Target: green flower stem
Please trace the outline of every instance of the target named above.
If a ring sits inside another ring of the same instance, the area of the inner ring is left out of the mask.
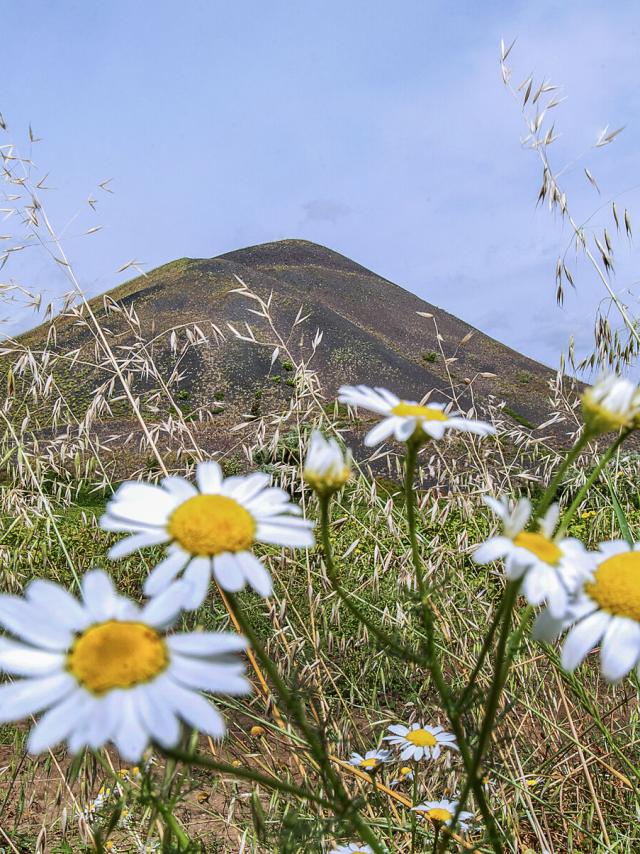
[[[438,841],[440,835],[440,831],[441,825],[436,823],[434,826],[434,837],[432,850],[432,854],[436,854]]]
[[[190,766],[194,766],[232,776],[238,779],[246,780],[284,793],[294,795],[301,800],[314,802],[327,809],[334,809],[334,803],[305,788],[256,772],[251,769],[215,760],[197,753],[175,749],[167,749],[156,745],[156,749],[165,756]]]
[[[468,682],[459,699],[456,701],[458,717],[462,715],[465,709],[466,704],[487,655],[490,649],[493,638],[502,618],[503,611],[505,606],[505,597],[503,596],[498,607],[495,611],[492,622],[485,637],[477,660]]]
[[[563,516],[558,532],[557,536],[561,536],[567,529],[573,517],[580,506],[587,492],[596,480],[620,446],[632,431],[628,429],[621,432],[617,438],[600,459],[579,491]]]
[[[169,789],[171,797],[169,802],[172,809],[176,806],[185,783],[187,774],[183,774],[175,773]],[[189,729],[185,731],[183,742],[190,754],[195,752],[197,746],[198,736],[197,730],[193,729]]]
[[[422,607],[421,612],[425,631],[426,663],[437,691],[454,733],[467,774],[467,795],[473,790],[492,841],[492,845],[496,854],[502,854],[502,847],[499,841],[499,832],[485,796],[481,783],[477,778],[477,771],[472,773],[474,765],[473,759],[460,718],[457,706],[451,695],[448,683],[443,673],[435,639],[435,624],[422,564],[416,530],[416,519],[413,487],[419,446],[419,442],[411,439],[407,444],[407,453],[405,463],[405,502],[411,545],[412,559]],[[449,834],[445,834],[442,851],[446,849],[451,838]],[[452,830],[455,826],[455,820],[452,824]]]
[[[413,761],[413,776],[412,799],[412,807],[417,806],[418,792],[418,763]],[[415,854],[416,848],[417,814],[413,809],[411,812],[411,854]]]
[[[179,846],[178,851],[188,851],[191,846],[191,841],[188,835],[183,831],[173,813],[163,802],[161,798],[154,797],[153,800],[157,810],[162,816],[166,824],[175,835]]]
[[[330,538],[331,515],[330,510],[330,497],[320,495],[321,535],[326,571],[333,590],[337,593],[341,600],[358,621],[367,627],[378,640],[384,648],[397,657],[424,666],[426,662],[425,657],[413,650],[399,643],[394,637],[383,630],[356,605],[340,582],[336,568]]]
[[[515,656],[518,650],[525,630],[534,611],[534,606],[528,605],[524,610],[520,618],[520,622],[516,630],[513,631],[509,637],[503,670],[502,683],[503,690],[508,675],[508,671]]]
[[[451,823],[451,829],[455,827],[471,791],[478,797],[478,790],[483,791],[479,774],[484,756],[489,744],[508,667],[507,649],[510,636],[511,617],[515,606],[520,585],[520,580],[508,583],[504,596],[502,625],[497,648],[493,680],[486,703],[484,717],[471,764],[467,769],[467,778],[458,802],[457,810]],[[486,824],[490,842],[496,854],[500,854],[503,850],[500,835],[492,816],[491,822]],[[444,852],[449,844],[446,837],[440,850]]]
[[[417,463],[417,456],[420,444],[415,439],[410,439],[407,443],[407,452],[405,462],[405,504],[411,547],[412,556],[422,613],[422,621],[428,634],[433,628],[433,617],[429,600],[429,594],[426,582],[417,538],[414,487],[414,481]]]
[[[533,521],[543,516],[553,500],[564,475],[573,462],[576,460],[588,442],[594,435],[585,428],[582,433],[561,464],[552,480],[541,497],[534,510]]]
[[[334,770],[324,743],[318,733],[309,722],[299,698],[293,694],[282,678],[275,664],[267,653],[238,603],[235,595],[227,593],[227,601],[240,629],[249,642],[250,646],[272,683],[283,704],[296,723],[308,743],[309,749],[318,766],[324,783],[330,796],[334,798],[333,809],[338,805],[340,814],[350,823],[354,831],[358,832],[363,840],[369,844],[376,854],[384,854],[385,850],[378,841],[375,835],[363,820],[344,787],[340,777]]]

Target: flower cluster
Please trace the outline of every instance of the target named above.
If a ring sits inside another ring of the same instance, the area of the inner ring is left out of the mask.
[[[455,737],[440,726],[433,726],[422,723],[415,722],[410,724],[394,724],[388,727],[389,734],[382,739],[398,749],[400,762],[412,762],[412,766],[402,765],[397,772],[397,777],[390,782],[392,788],[414,781],[417,772],[418,764],[426,760],[437,760],[441,755],[443,749],[459,750]],[[411,808],[421,816],[429,820],[436,825],[441,824],[451,825],[457,810],[457,801],[426,801]],[[366,752],[364,756],[356,752],[349,757],[348,763],[374,776],[384,765],[392,762],[394,758],[390,750],[375,749]],[[348,846],[336,847],[335,852],[355,852],[369,850],[351,842]],[[458,818],[460,828],[466,830],[473,813],[461,811]]]
[[[217,462],[203,462],[196,469],[196,486],[181,477],[166,477],[160,486],[136,482],[125,482],[114,495],[100,524],[104,530],[129,534],[108,552],[112,560],[146,547],[167,544],[167,555],[150,573],[143,587],[150,600],[142,607],[117,592],[108,574],[96,568],[83,576],[80,600],[53,582],[38,579],[28,584],[23,597],[0,595],[0,626],[10,635],[0,637],[0,669],[14,679],[0,687],[0,723],[43,713],[27,739],[30,752],[40,753],[65,740],[71,753],[86,747],[96,750],[113,741],[124,760],[137,761],[151,742],[170,749],[180,741],[182,723],[218,739],[226,733],[222,714],[201,694],[242,695],[251,691],[240,655],[247,643],[239,634],[216,632],[181,633],[172,630],[183,611],[197,608],[205,598],[212,574],[222,589],[235,593],[248,583],[263,597],[271,592],[271,577],[251,548],[256,543],[306,547],[313,545],[313,522],[300,518],[301,511],[283,490],[270,486],[268,476],[261,473],[225,479]],[[100,795],[93,804],[93,813],[101,806]]]
[[[521,591],[531,606],[545,606],[536,619],[533,633],[535,638],[549,642],[568,630],[561,654],[561,665],[570,672],[578,667],[592,650],[599,646],[602,673],[608,681],[617,682],[635,668],[640,676],[640,544],[617,540],[600,543],[597,552],[589,552],[579,540],[554,534],[559,518],[559,507],[553,504],[532,531],[532,508],[528,499],[521,499],[514,505],[503,499],[486,498],[486,502],[502,522],[503,530],[476,548],[473,558],[482,565],[504,557],[507,578],[521,581]],[[600,381],[584,393],[582,398],[586,436],[597,435],[614,430],[625,431],[638,426],[640,415],[640,391],[633,383],[612,375]]]

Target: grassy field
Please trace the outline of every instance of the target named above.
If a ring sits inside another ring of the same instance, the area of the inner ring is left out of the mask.
[[[600,682],[596,664],[589,663],[573,678],[556,667],[555,653],[525,640],[510,676],[485,771],[487,795],[512,852],[539,851],[546,843],[557,850],[634,852],[640,847],[636,785],[613,745],[633,764],[639,765],[635,687],[628,681],[613,689]],[[138,779],[130,773],[116,791],[112,774],[121,767],[115,753],[69,759],[62,750],[37,760],[24,755],[25,725],[5,725],[1,730],[0,824],[8,850],[61,852],[90,850],[141,851],[165,838],[163,850],[186,850],[171,842],[156,804],[159,797],[169,804],[196,851],[323,851],[331,838],[345,838],[341,821],[247,782],[196,769],[184,772],[157,758]],[[332,755],[340,759],[377,747],[388,724],[413,718],[435,724],[445,722],[427,671],[387,656],[340,603],[326,578],[320,548],[303,555],[262,547],[275,581],[275,596],[267,603],[247,591],[241,598],[254,627],[323,732]],[[478,475],[453,490],[447,480],[419,492],[419,539],[435,601],[439,641],[446,678],[452,686],[462,686],[473,665],[486,625],[504,587],[500,568],[478,567],[470,561],[470,547],[486,538],[493,524],[479,497]],[[390,630],[401,630],[418,641],[415,589],[401,489],[392,482],[361,477],[344,491],[333,510],[333,544],[343,585],[364,610]],[[105,562],[105,551],[114,538],[101,532],[96,523],[110,490],[80,495],[68,506],[45,494],[33,512],[3,516],[2,557],[5,589],[17,592],[34,576],[50,578],[73,590],[76,575]],[[229,736],[220,746],[201,738],[198,746],[219,758],[294,781],[315,778],[300,736],[287,725],[281,730],[271,704],[258,689],[249,701],[221,701],[229,721]],[[378,792],[343,766],[338,766],[349,792],[363,798],[369,822],[396,851],[411,851],[411,827],[405,801],[412,798],[411,784],[401,782],[388,793]],[[583,507],[570,532],[592,544],[619,534],[608,495],[597,489],[590,505]],[[455,795],[460,786],[460,759],[454,754],[420,771],[419,795],[422,800]],[[119,588],[138,599],[141,580],[160,555],[151,551],[111,565]],[[226,610],[213,592],[202,609],[185,617],[185,625],[219,629],[229,625]],[[640,519],[631,488],[638,464],[633,457],[623,459],[617,483],[633,531]],[[317,512],[314,499],[301,491],[294,459],[274,467],[312,518]],[[472,733],[484,703],[488,672],[480,681],[464,722]],[[477,850],[488,850],[479,820],[465,838]],[[433,831],[420,824],[415,850],[431,850]],[[382,782],[388,786],[397,776],[399,764],[385,768]],[[113,792],[101,805],[100,791],[107,785]]]

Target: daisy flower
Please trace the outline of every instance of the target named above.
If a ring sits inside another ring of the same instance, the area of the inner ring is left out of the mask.
[[[72,754],[85,747],[97,750],[111,740],[125,760],[137,761],[152,740],[167,748],[175,746],[181,737],[179,718],[195,729],[218,738],[225,734],[225,725],[219,711],[201,695],[201,691],[237,696],[250,692],[250,684],[244,677],[244,666],[237,654],[246,648],[246,640],[237,634],[204,632],[166,634],[165,629],[177,618],[181,607],[180,597],[172,590],[151,600],[142,609],[116,592],[107,573],[94,569],[83,576],[81,602],[56,583],[38,579],[29,583],[24,596],[0,595],[0,625],[17,639],[0,637],[0,669],[16,679],[0,686],[0,724],[44,713],[29,735],[28,748],[31,753],[38,754],[66,740]]]
[[[346,762],[352,766],[361,768],[364,771],[370,772],[375,771],[384,763],[390,760],[391,756],[390,751],[384,750],[370,750],[363,756],[355,751]]]
[[[554,619],[552,614],[544,611],[539,617],[534,628],[534,636],[541,640],[553,640],[563,629],[570,627],[561,654],[562,666],[569,671],[576,669],[593,649],[600,645],[600,658],[602,673],[607,680],[617,683],[635,667],[640,676],[640,542],[630,546],[625,540],[602,542],[596,555],[596,568],[592,578],[585,581],[571,606],[565,619]]]
[[[458,802],[445,799],[438,801],[428,801],[411,808],[413,810],[419,812],[435,824],[440,825],[451,825],[458,806]],[[461,830],[468,830],[468,821],[473,818],[474,813],[466,811],[461,811],[458,820],[458,824]]]
[[[522,593],[530,604],[536,606],[546,602],[552,614],[558,617],[565,615],[570,596],[585,578],[590,576],[594,564],[593,557],[584,547],[580,541],[574,538],[553,539],[553,534],[558,520],[559,510],[557,505],[552,505],[539,523],[539,530],[535,532],[525,530],[531,516],[532,507],[528,499],[522,498],[512,507],[505,497],[499,501],[487,496],[484,501],[503,522],[503,534],[490,538],[476,548],[473,558],[478,564],[486,564],[500,558],[505,558],[506,575],[511,581],[523,577]]]
[[[315,491],[322,495],[328,495],[340,489],[349,479],[351,475],[351,455],[349,450],[344,454],[335,438],[325,439],[320,431],[314,430],[311,437],[303,472],[304,481]]]
[[[383,388],[373,388],[363,385],[357,386],[342,386],[339,390],[339,401],[350,406],[361,407],[384,416],[383,420],[370,431],[365,438],[365,445],[373,446],[388,439],[392,434],[397,441],[405,442],[413,437],[420,440],[433,439],[441,439],[447,429],[473,433],[483,436],[495,433],[495,429],[487,423],[466,419],[456,412],[447,412],[444,405],[430,402],[424,405],[411,401],[402,400],[391,392]]]
[[[404,766],[399,769],[398,778],[391,781],[390,786],[391,788],[395,788],[402,783],[409,782],[413,782],[414,776],[413,769],[409,766]]]
[[[436,759],[440,756],[442,747],[458,750],[457,744],[453,734],[446,732],[439,726],[433,727],[416,723],[409,725],[392,725],[387,729],[393,735],[385,736],[384,740],[401,748],[400,758],[404,761],[409,760],[419,761],[424,758],[431,759]]]
[[[345,845],[340,845],[331,850],[330,854],[373,854],[373,849],[368,844],[356,843],[349,843]]]
[[[180,477],[165,477],[160,486],[137,482],[125,482],[116,492],[100,522],[103,530],[130,533],[107,553],[111,559],[121,558],[143,547],[168,543],[167,555],[151,572],[144,584],[144,592],[150,596],[164,591],[183,570],[188,587],[183,607],[192,610],[199,607],[205,598],[211,574],[223,590],[234,592],[241,590],[247,581],[259,595],[268,596],[272,590],[271,576],[251,550],[255,542],[306,548],[314,544],[311,521],[300,518],[301,508],[291,503],[285,490],[269,486],[269,476],[262,473],[225,478],[218,463],[210,461],[197,464],[195,485]]]
[[[586,390],[582,396],[583,415],[587,429],[594,434],[601,434],[634,426],[640,414],[640,391],[637,385],[628,380],[613,374],[599,380],[591,387]]]

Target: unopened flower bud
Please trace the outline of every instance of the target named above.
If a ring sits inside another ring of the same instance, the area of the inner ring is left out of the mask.
[[[583,415],[586,428],[592,435],[601,435],[609,432],[632,428],[636,425],[640,416],[640,391],[637,385],[628,380],[615,375],[611,375],[597,381],[594,385],[587,389],[582,396]]]
[[[332,438],[328,440],[318,431],[314,431],[312,434],[303,472],[305,482],[320,495],[328,495],[341,489],[351,476],[351,455],[348,450],[344,455],[336,439]]]

